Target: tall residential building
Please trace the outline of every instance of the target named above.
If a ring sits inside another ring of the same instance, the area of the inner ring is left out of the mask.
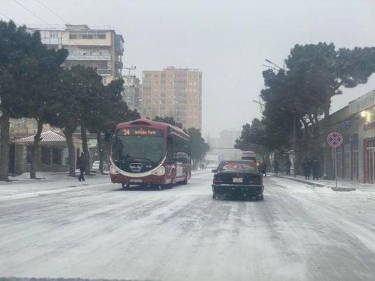
[[[198,129],[202,129],[202,73],[198,70],[169,67],[159,71],[143,71],[142,90],[141,116],[153,118],[156,116],[165,117],[173,117],[176,122],[182,123],[183,127],[187,129],[193,127]]]
[[[114,79],[122,77],[122,67],[123,69],[122,57],[124,50],[123,46],[124,42],[123,37],[108,27],[91,28],[86,25],[72,25],[68,24],[64,26],[49,27],[43,28],[44,27],[27,26],[30,32],[36,31],[40,32],[42,42],[51,48],[58,49],[63,48],[69,50],[69,55],[65,62],[65,67],[70,67],[79,64],[89,67],[93,67],[97,69],[97,73],[102,76],[104,84],[107,84]]]
[[[123,77],[124,81],[124,90],[122,94],[123,95],[123,99],[127,104],[129,109],[133,110],[136,109],[139,111],[141,98],[140,94],[141,90],[141,88],[140,79],[135,76],[125,76]]]

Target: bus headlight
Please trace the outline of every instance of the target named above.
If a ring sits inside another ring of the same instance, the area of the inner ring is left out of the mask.
[[[165,170],[164,166],[161,166],[153,172],[152,171],[152,175],[161,176],[165,175]]]

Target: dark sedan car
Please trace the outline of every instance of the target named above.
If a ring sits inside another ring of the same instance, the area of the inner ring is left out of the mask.
[[[217,169],[211,171],[215,173],[214,175],[212,187],[213,193],[213,199],[219,199],[226,195],[239,196],[249,198],[255,198],[258,200],[263,200],[263,192],[264,188],[262,175],[260,174],[256,165],[253,161],[241,160],[227,160],[220,163]]]

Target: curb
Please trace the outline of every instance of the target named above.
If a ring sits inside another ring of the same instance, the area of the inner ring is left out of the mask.
[[[287,177],[279,175],[274,175],[274,176],[282,178],[291,180],[307,184],[312,186],[325,187],[325,185],[314,182],[311,182],[298,179],[289,177]]]
[[[317,186],[319,187],[323,187],[327,186],[327,187],[332,189],[333,191],[344,192],[356,191],[357,189],[353,187],[353,188],[350,187],[346,188],[342,187],[338,187],[328,186],[323,184],[307,181],[294,178],[282,176],[283,175],[274,175],[274,176],[286,179],[292,180],[303,183],[316,187]]]
[[[352,191],[356,191],[356,188],[350,188],[334,187],[330,187],[333,191],[348,192]]]

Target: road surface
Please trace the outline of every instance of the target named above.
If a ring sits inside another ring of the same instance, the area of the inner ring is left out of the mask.
[[[212,199],[211,186],[212,174],[207,171],[196,173],[187,186],[177,186],[170,190],[140,190],[122,191],[119,185],[109,184],[109,179],[91,180],[53,192],[41,193],[35,196],[9,198],[0,202],[0,277],[73,278],[140,280],[355,280],[375,280],[375,192],[361,192],[339,193],[326,188],[316,188],[289,180],[273,177],[265,177],[265,198],[263,202],[234,200],[216,201]]]

